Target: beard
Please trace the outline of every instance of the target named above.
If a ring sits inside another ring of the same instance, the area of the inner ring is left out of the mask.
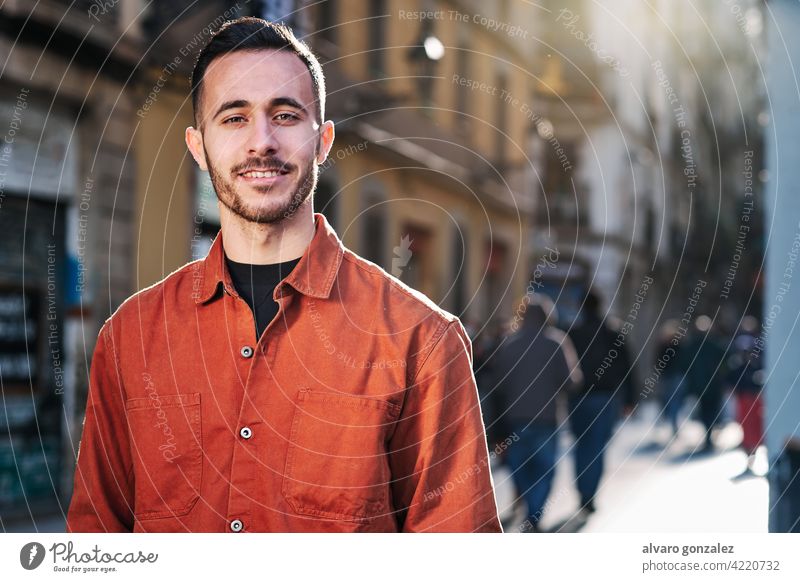
[[[309,200],[315,190],[318,178],[318,168],[313,157],[306,166],[300,168],[295,189],[287,194],[273,192],[273,186],[249,186],[263,195],[261,202],[255,205],[247,204],[234,183],[239,170],[231,173],[233,177],[228,180],[219,169],[213,165],[205,151],[205,156],[212,184],[219,201],[233,213],[246,221],[261,224],[276,224],[293,216],[298,209]],[[289,166],[274,158],[254,158],[248,160],[247,165],[251,167],[260,167]]]

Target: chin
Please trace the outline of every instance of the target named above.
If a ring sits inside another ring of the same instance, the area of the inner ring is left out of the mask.
[[[265,224],[272,224],[280,222],[289,218],[298,212],[302,206],[292,210],[291,198],[288,198],[280,203],[274,201],[269,204],[256,204],[243,206],[247,215],[251,221]]]

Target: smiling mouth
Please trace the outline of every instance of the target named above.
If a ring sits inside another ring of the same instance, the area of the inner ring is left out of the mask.
[[[268,178],[277,177],[283,175],[288,174],[288,171],[282,170],[249,170],[238,175],[245,178]]]

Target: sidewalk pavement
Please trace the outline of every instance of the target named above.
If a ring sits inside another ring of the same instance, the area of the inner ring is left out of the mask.
[[[541,525],[546,532],[613,532],[636,533],[697,532],[767,532],[768,508],[768,485],[765,477],[736,478],[746,467],[746,455],[737,447],[741,439],[741,431],[737,424],[728,424],[715,435],[716,451],[709,453],[702,452],[703,430],[699,423],[686,419],[677,438],[671,440],[668,426],[657,424],[658,408],[647,402],[631,417],[620,423],[607,451],[605,472],[596,501],[597,512],[588,515],[578,512],[579,497],[574,487],[574,470],[570,448],[574,440],[566,429],[560,437],[560,456],[557,472]],[[526,515],[524,503],[514,505],[516,494],[507,467],[496,466],[493,471],[498,503],[506,532],[518,531]],[[754,470],[762,476],[766,471],[766,452],[761,447]]]

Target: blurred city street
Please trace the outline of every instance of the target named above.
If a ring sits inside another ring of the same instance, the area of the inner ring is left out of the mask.
[[[452,530],[497,529],[476,402],[480,399],[489,450],[506,441],[500,456],[490,458],[500,517],[506,532],[800,532],[800,393],[797,389],[800,237],[800,127],[796,65],[800,51],[800,5],[797,1],[457,0],[355,2],[291,0],[43,0],[0,3],[0,135],[0,532],[64,532],[66,512],[81,499],[76,452],[119,446],[119,458],[98,456],[96,470],[127,476],[128,486],[110,494],[114,525],[123,531],[151,526],[182,531],[295,531],[313,515],[323,528],[435,529],[448,521],[430,517],[458,499],[480,499],[485,506]],[[308,391],[385,409],[386,419],[337,418],[335,407],[320,408],[318,433],[295,420]],[[292,500],[285,490],[296,448],[309,453],[301,486],[352,497],[350,505]],[[264,514],[250,522],[236,502],[237,477],[258,470],[272,498],[242,495]],[[430,376],[440,392],[419,381],[449,339],[458,354]],[[361,428],[402,424],[408,414],[419,429],[363,437]],[[309,251],[319,231],[337,249],[334,261]],[[303,74],[273,88],[284,56]],[[458,485],[467,491],[425,505],[417,499]],[[284,403],[240,405],[251,394],[287,397]],[[149,442],[157,425],[165,440],[139,454],[137,439]],[[78,513],[103,520],[88,492]],[[232,64],[209,66],[221,57],[248,71],[231,80]],[[240,457],[259,460],[259,469],[237,470]],[[172,463],[180,445],[192,472]],[[253,419],[274,429],[263,441]],[[362,458],[376,463],[370,471],[351,462]],[[236,245],[242,232],[262,239]],[[400,509],[398,521],[387,518],[387,506]],[[138,325],[116,323],[126,312]],[[460,404],[447,400],[462,387]],[[366,505],[363,487],[375,487]]]
[[[701,452],[703,429],[693,420],[685,423],[678,438],[671,441],[667,425],[653,426],[659,409],[655,406],[645,403],[635,416],[620,424],[609,447],[607,458],[607,472],[599,491],[596,512],[587,518],[577,512],[578,496],[573,485],[574,471],[570,454],[562,454],[553,487],[542,522],[542,529],[547,532],[622,532],[626,533],[715,532],[759,533],[767,531],[768,489],[766,479],[762,477],[735,479],[745,467],[746,457],[736,446],[741,439],[741,430],[731,423],[717,434],[718,450],[713,453]],[[521,511],[513,518],[515,493],[508,468],[502,467],[494,471],[495,486],[506,532],[513,532],[519,528]],[[563,430],[560,445],[562,451],[568,451],[573,441],[568,432]],[[761,450],[755,468],[757,474],[766,472],[766,458]]]

